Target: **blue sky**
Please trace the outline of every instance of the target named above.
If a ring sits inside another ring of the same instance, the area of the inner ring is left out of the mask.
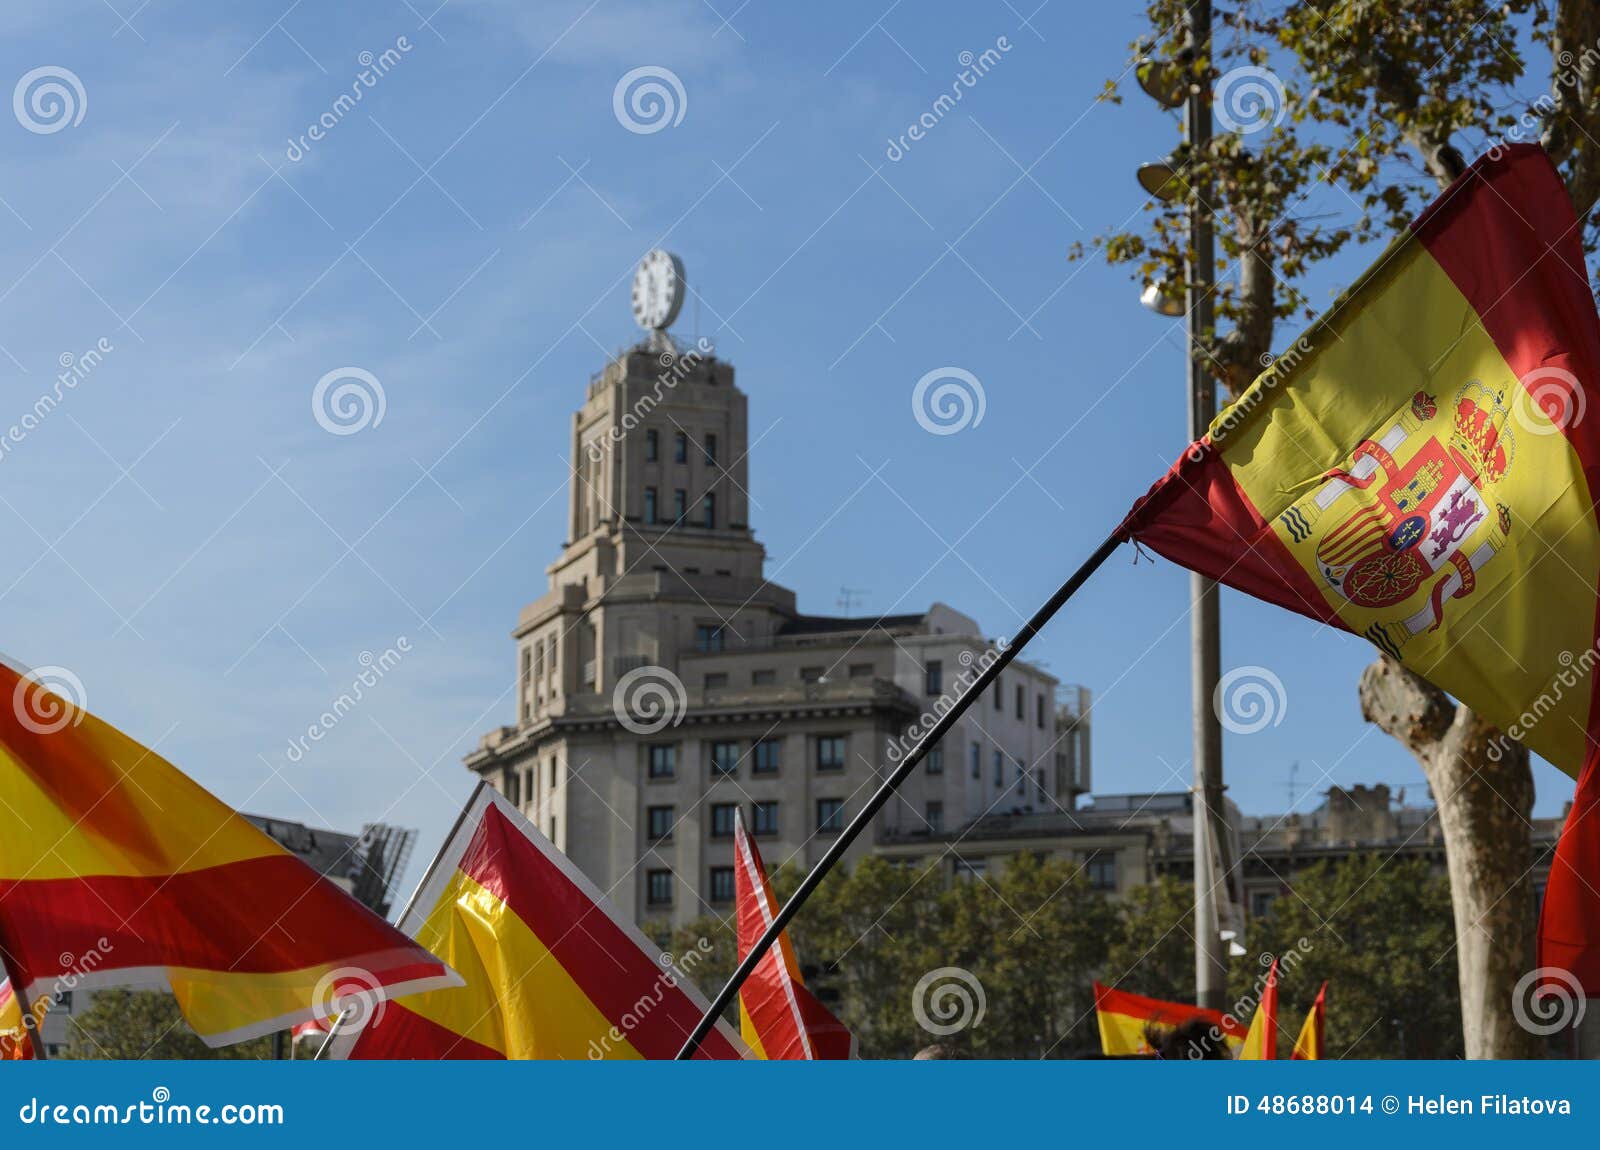
[[[1123,270],[1067,262],[1068,246],[1141,210],[1133,168],[1175,142],[1177,121],[1137,97],[1118,107],[1093,102],[1140,29],[1140,5],[988,4],[752,4],[626,0],[418,0],[344,5],[35,0],[5,6],[0,79],[64,67],[82,83],[81,121],[38,133],[7,117],[0,199],[0,358],[9,424],[51,389],[62,360],[107,341],[103,360],[0,460],[0,649],[21,663],[71,668],[95,711],[149,743],[236,806],[345,829],[376,818],[422,828],[421,854],[431,853],[471,786],[459,756],[513,714],[511,625],[564,538],[569,416],[605,355],[634,338],[627,283],[637,257],[657,244],[681,254],[696,292],[676,330],[712,336],[751,399],[753,520],[775,573],[812,612],[833,613],[842,585],[863,590],[862,612],[916,611],[939,599],[1008,634],[1083,558],[1184,445],[1182,328],[1145,312]],[[1058,675],[1096,690],[1096,789],[1124,791],[1185,786],[1189,771],[1186,575],[1119,554],[1030,651]],[[1361,720],[1354,687],[1370,646],[1228,592],[1224,605],[1224,667],[1269,667],[1285,687],[1281,722],[1226,743],[1229,792],[1250,813],[1286,807],[1312,808],[1329,783],[1392,782],[1420,801],[1426,789],[1411,756]],[[981,424],[931,436],[912,415],[917,380],[947,366],[972,372],[987,397]],[[312,416],[317,380],[347,366],[372,373],[386,396],[381,423],[334,436]],[[681,122],[647,134],[627,130],[612,109],[619,79],[649,65],[682,81]],[[294,762],[287,747],[376,655],[404,637],[412,650],[326,738]],[[1010,44],[955,111],[892,162],[885,151],[980,52]],[[410,48],[318,142],[291,147],[384,48]],[[1539,766],[1540,811],[1558,810],[1571,784]],[[1367,255],[1312,284],[1323,301]]]

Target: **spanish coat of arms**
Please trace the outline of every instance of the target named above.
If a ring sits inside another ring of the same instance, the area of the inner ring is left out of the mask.
[[[1317,487],[1281,514],[1280,524],[1296,544],[1316,536],[1316,568],[1326,586],[1354,606],[1371,610],[1402,609],[1392,618],[1371,622],[1366,637],[1397,657],[1410,637],[1439,628],[1447,600],[1464,598],[1474,592],[1480,571],[1506,543],[1511,526],[1510,511],[1495,499],[1495,489],[1514,462],[1515,444],[1502,396],[1473,380],[1458,391],[1452,410],[1441,417],[1433,395],[1419,391],[1377,438],[1360,442],[1343,466],[1325,473]]]

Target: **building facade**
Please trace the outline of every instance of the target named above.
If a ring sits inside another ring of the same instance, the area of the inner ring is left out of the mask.
[[[792,591],[766,578],[765,553],[750,524],[747,398],[735,383],[733,367],[703,346],[681,350],[659,333],[620,355],[592,379],[572,425],[568,539],[548,572],[548,591],[522,610],[515,629],[516,721],[485,734],[465,765],[506,794],[635,920],[682,922],[732,905],[734,818],[744,818],[772,864],[813,864],[923,729],[942,713],[996,650],[971,617],[938,603],[920,612],[851,619],[803,614]],[[1019,660],[943,740],[852,852],[869,852],[906,835],[939,835],[999,811],[1019,814],[1070,811],[1090,784],[1088,695]]]

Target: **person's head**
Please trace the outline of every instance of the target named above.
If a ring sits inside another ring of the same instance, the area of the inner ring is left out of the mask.
[[[1232,1058],[1220,1029],[1205,1020],[1196,1018],[1174,1026],[1165,1026],[1155,1023],[1148,1024],[1144,1031],[1145,1039],[1158,1058],[1165,1060],[1226,1060]]]

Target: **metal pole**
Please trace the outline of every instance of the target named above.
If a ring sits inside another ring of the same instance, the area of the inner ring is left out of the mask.
[[[927,730],[825,852],[719,992],[676,1057],[680,1060],[692,1058],[720,1015],[734,999],[742,985],[818,885],[926,755],[1036,634],[1125,540],[1120,529],[1107,537],[1078,569],[1025,624],[935,724]]]
[[[1194,808],[1193,812],[1196,964],[1196,1001],[1199,1006],[1219,1011],[1225,1007],[1227,966],[1216,903],[1218,885],[1226,889],[1227,876],[1219,867],[1214,881],[1208,859],[1215,850],[1221,865],[1227,865],[1222,853],[1222,730],[1213,698],[1221,676],[1218,589],[1215,581],[1193,572],[1190,577],[1191,609]],[[1187,286],[1189,435],[1192,442],[1206,434],[1216,409],[1215,381],[1201,349],[1212,336],[1215,257],[1213,225],[1210,215],[1211,182],[1204,170],[1212,133],[1210,80],[1203,75],[1191,84],[1185,119],[1189,157],[1198,166],[1188,209],[1191,253],[1185,277]],[[1211,0],[1192,0],[1187,15],[1191,59],[1209,66],[1211,43]]]

